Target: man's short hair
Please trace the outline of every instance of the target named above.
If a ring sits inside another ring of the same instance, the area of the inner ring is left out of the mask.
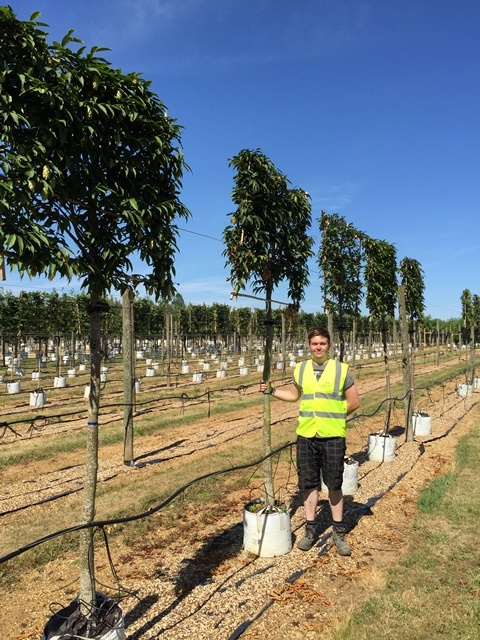
[[[325,338],[328,340],[329,346],[331,343],[331,339],[328,330],[321,328],[316,328],[309,331],[307,336],[308,338],[309,343],[315,337],[320,336]]]

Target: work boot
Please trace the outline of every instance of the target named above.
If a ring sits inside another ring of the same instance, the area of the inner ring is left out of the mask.
[[[316,536],[315,535],[315,525],[307,524],[305,527],[305,535],[301,538],[297,544],[297,548],[303,551],[307,551],[311,549],[314,545]]]
[[[332,534],[332,540],[336,548],[339,555],[346,556],[351,556],[351,551],[350,547],[345,539],[345,530],[333,527]]]

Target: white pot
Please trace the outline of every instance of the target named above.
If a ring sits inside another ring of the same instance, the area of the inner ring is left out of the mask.
[[[388,434],[376,433],[368,435],[368,459],[370,460],[386,462],[387,461],[391,461],[395,459],[395,453],[397,438],[391,436]]]
[[[243,510],[243,517],[244,533],[243,544],[245,551],[252,553],[260,557],[273,557],[287,554],[292,550],[292,541],[290,515],[287,510],[276,508],[272,511],[268,511],[262,504],[254,500],[246,505]],[[259,509],[255,512],[250,511],[251,505],[258,505]]]
[[[43,407],[46,401],[46,395],[44,391],[42,390],[37,390],[30,393],[30,406],[33,407]]]
[[[432,418],[428,415],[424,414],[414,413],[412,416],[413,434],[418,436],[429,435],[432,433]]]
[[[472,396],[473,392],[473,386],[470,384],[459,384],[457,388],[457,392],[460,397],[467,397]]]

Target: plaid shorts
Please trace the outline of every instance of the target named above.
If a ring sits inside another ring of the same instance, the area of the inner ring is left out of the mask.
[[[330,491],[340,490],[342,486],[344,466],[344,461],[346,450],[346,439],[342,437],[322,438],[317,437],[307,438],[298,435],[297,444],[297,455],[298,483],[300,491],[320,487],[321,478]]]

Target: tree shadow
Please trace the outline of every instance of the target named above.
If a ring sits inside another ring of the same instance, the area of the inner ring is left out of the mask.
[[[143,626],[129,636],[130,640],[139,640],[166,616],[177,608],[181,603],[196,587],[209,584],[213,580],[216,570],[226,561],[239,555],[243,547],[243,523],[238,523],[216,535],[206,538],[201,546],[192,556],[183,560],[175,581],[175,600],[152,618],[148,619]],[[153,606],[158,600],[158,596],[150,595],[141,600],[125,618],[126,623],[131,624],[137,620],[144,617],[149,608]],[[224,583],[220,583],[214,592],[210,594],[192,610],[181,619],[165,628],[161,633],[178,625],[184,620],[196,614],[217,591],[222,590]],[[228,573],[226,580],[231,580],[232,574]],[[241,571],[245,566],[241,565],[237,571]]]

